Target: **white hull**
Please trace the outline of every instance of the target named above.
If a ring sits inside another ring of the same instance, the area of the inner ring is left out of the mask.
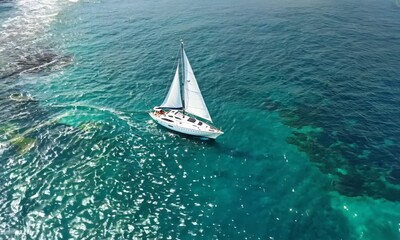
[[[154,120],[159,124],[169,129],[177,132],[186,134],[194,136],[210,138],[211,139],[215,139],[219,136],[223,134],[223,132],[217,129],[210,125],[199,120],[186,115],[178,111],[172,110],[162,114],[156,113],[158,112],[153,112],[149,113],[153,120]]]

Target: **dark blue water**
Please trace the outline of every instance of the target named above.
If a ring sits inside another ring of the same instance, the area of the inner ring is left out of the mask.
[[[0,237],[7,239],[35,238],[62,239],[154,239],[400,239],[400,149],[399,107],[400,99],[400,8],[398,2],[378,0],[300,1],[205,1],[201,2],[173,1],[87,1],[0,1]],[[180,39],[184,39],[186,51],[215,124],[226,133],[215,141],[206,141],[169,132],[152,122],[147,112],[162,102],[173,76]]]

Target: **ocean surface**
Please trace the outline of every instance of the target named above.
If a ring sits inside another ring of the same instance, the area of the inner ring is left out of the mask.
[[[39,0],[2,0],[0,4],[0,239],[343,239],[400,240],[400,2],[395,0],[206,0],[202,1],[162,0],[77,0],[73,1]],[[172,80],[179,48],[182,39],[215,125],[226,133],[213,142],[173,133],[157,125],[147,113],[162,101]]]

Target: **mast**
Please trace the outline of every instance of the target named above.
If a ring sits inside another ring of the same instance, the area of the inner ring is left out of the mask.
[[[184,105],[184,111],[186,112],[202,118],[211,122],[212,120],[199,87],[195,76],[192,68],[190,64],[185,51],[183,47],[183,43],[181,43],[181,47],[183,62],[182,60],[183,66],[183,84],[184,82],[183,89],[183,98],[185,102]]]
[[[184,57],[183,53],[184,49],[184,44],[181,38],[181,56],[182,72],[182,88],[181,92],[182,91],[181,95],[182,97],[182,102],[183,107],[182,109],[184,114],[185,110],[184,91],[184,84],[186,80],[185,77],[185,72]]]

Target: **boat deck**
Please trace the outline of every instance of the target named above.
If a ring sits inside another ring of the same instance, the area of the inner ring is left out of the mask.
[[[157,109],[151,114],[153,118],[159,123],[165,127],[183,133],[191,135],[208,137],[211,138],[215,138],[224,133],[211,125],[195,118],[187,115],[179,111],[175,110],[164,111],[164,110]]]

